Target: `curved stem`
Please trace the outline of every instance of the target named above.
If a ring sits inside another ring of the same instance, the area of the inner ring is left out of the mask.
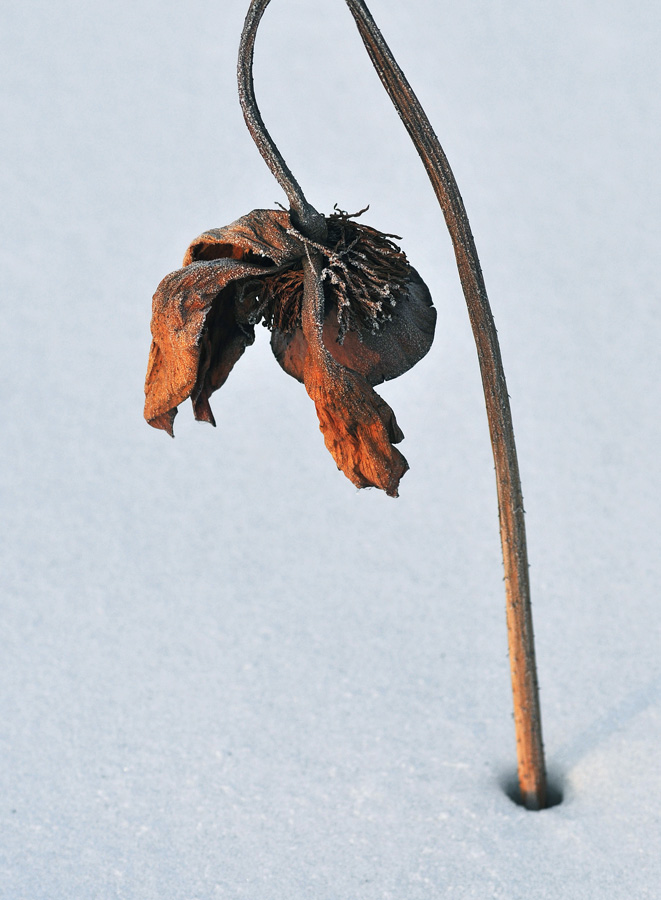
[[[255,38],[263,13],[271,0],[252,0],[245,21],[240,43],[237,71],[239,97],[245,121],[252,138],[272,173],[284,191],[290,204],[293,224],[304,234],[311,239],[324,239],[326,232],[325,218],[307,201],[300,186],[288,167],[285,161],[265,126],[256,102],[253,79],[253,59]]]
[[[530,809],[544,808],[546,802],[546,778],[531,610],[523,503],[509,400],[499,345],[475,244],[458,186],[442,148],[425,113],[362,0],[346,0],[369,55],[423,162],[442,210],[450,233],[479,358],[496,472],[501,537],[505,575],[508,632],[516,733],[519,780],[522,802]]]

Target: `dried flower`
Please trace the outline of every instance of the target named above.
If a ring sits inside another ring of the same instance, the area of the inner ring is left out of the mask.
[[[378,486],[394,497],[408,463],[393,445],[403,438],[391,409],[371,387],[406,371],[429,350],[436,317],[426,287],[389,236],[357,224],[341,211],[326,219],[309,203],[265,126],[254,97],[253,57],[256,32],[269,0],[251,0],[240,41],[237,73],[239,98],[248,130],[263,158],[289,200],[291,212],[255,211],[228,227],[203,234],[188,249],[183,268],[164,279],[154,296],[153,340],[147,377],[145,415],[149,423],[170,433],[179,402],[191,396],[196,417],[214,423],[208,396],[224,383],[235,362],[254,339],[254,324],[261,320],[271,329],[273,351],[284,369],[303,382],[315,405],[327,446],[342,471],[359,487]],[[346,0],[368,53],[425,166],[450,232],[479,358],[495,465],[505,574],[507,617],[521,801],[528,809],[542,809],[548,804],[530,598],[523,503],[508,393],[498,341],[475,244],[458,186],[437,136],[363,0]]]
[[[314,242],[295,228],[286,210],[255,210],[227,227],[207,231],[189,245],[182,268],[165,277],[154,294],[151,348],[146,383],[145,417],[150,424],[171,434],[178,405],[190,396],[196,419],[216,424],[208,401],[212,393],[223,385],[235,363],[254,340],[254,326],[260,321],[271,330],[271,347],[282,368],[303,383],[315,404],[327,447],[346,476],[358,487],[375,486],[396,497],[398,484],[409,465],[394,445],[404,437],[389,406],[374,392],[373,386],[404,373],[426,354],[433,340],[436,314],[427,288],[392,237],[359,223],[339,209],[325,220],[327,237]],[[307,295],[305,268],[317,260],[316,284],[323,297],[323,308]]]

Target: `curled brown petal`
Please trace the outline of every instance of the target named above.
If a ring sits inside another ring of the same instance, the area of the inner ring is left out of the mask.
[[[264,274],[264,268],[231,259],[219,259],[209,262],[196,262],[165,277],[161,282],[153,298],[152,319],[152,340],[145,386],[146,397],[144,415],[149,424],[173,434],[173,421],[179,404],[198,389],[196,412],[199,418],[211,421],[207,400],[210,384],[218,384],[220,372],[224,373],[221,384],[245,348],[255,337],[248,324],[231,327],[231,310],[220,316],[227,340],[226,356],[221,359],[223,352],[218,346],[212,352],[203,338],[209,314],[215,303],[235,305],[235,282]],[[200,384],[200,359],[203,363],[202,380]],[[212,374],[210,383],[205,376],[210,369]]]
[[[208,315],[199,342],[198,374],[195,386],[190,395],[196,420],[208,422],[215,427],[215,421],[209,402],[210,396],[224,384],[232,369],[247,347],[255,341],[254,326],[245,313],[244,306],[251,308],[254,304],[250,294],[245,292],[243,283],[231,282],[214,301]]]
[[[303,313],[303,331],[308,345],[303,370],[303,378],[307,392],[314,402],[324,440],[338,467],[359,488],[373,486],[381,489],[391,496],[397,496],[398,485],[408,466],[406,459],[393,445],[404,437],[389,406],[374,391],[365,378],[335,361],[323,344],[322,327],[324,297],[320,274],[320,258],[312,254],[304,261],[305,283],[305,295]]]
[[[404,436],[396,421],[393,411],[383,399],[379,397],[363,377],[339,365],[327,353],[324,357],[310,352],[306,360],[304,378],[307,392],[314,402],[326,446],[339,468],[359,488],[373,486],[381,489],[391,496],[397,496],[399,483],[408,468],[407,459],[392,445],[402,440]]]
[[[198,260],[211,260],[221,258],[232,258],[259,264],[262,258],[266,264],[281,266],[300,258],[304,251],[301,242],[290,232],[291,226],[289,213],[283,210],[258,209],[221,228],[208,230],[193,241],[189,246],[184,257],[183,266]]]

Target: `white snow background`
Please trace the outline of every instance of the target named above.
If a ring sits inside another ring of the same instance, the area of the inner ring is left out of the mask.
[[[402,448],[411,466],[397,499],[352,488],[325,449],[311,400],[273,359],[264,328],[212,402],[218,429],[194,423],[188,403],[177,418],[175,442],[144,424],[142,410],[152,292],[198,233],[284,199],[245,130],[235,91],[236,52],[247,0],[98,0],[6,0],[0,12],[2,233],[1,427],[0,896],[3,900],[299,900],[426,900],[430,898],[657,898],[661,889],[661,705],[659,395],[660,292],[659,287],[659,5],[651,0],[563,0],[554,4],[491,0],[371,0],[371,9],[439,135],[464,196],[496,318],[512,402],[526,507],[545,744],[561,804],[540,813],[526,812],[506,796],[515,761],[495,481],[475,351],[446,226],[418,158],[369,61],[342,0],[275,0],[265,15],[256,45],[256,92],[265,121],[312,203],[325,212],[371,207],[364,221],[396,235],[431,289],[439,314],[436,342],[427,359],[381,390],[407,436]]]

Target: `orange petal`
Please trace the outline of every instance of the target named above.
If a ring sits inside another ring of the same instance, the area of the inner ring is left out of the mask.
[[[264,268],[229,259],[220,259],[210,262],[196,262],[165,277],[153,297],[152,340],[145,386],[146,400],[144,414],[149,424],[172,433],[172,425],[177,406],[194,392],[201,373],[203,379],[197,393],[204,396],[196,410],[201,418],[211,421],[208,405],[209,385],[222,383],[245,348],[254,338],[253,326],[240,324],[234,318],[232,328],[228,323],[234,313],[235,282],[264,274]],[[209,314],[217,305],[226,311],[218,316],[225,327],[223,333],[226,339],[225,357],[217,339],[212,350],[209,354],[209,343],[205,336]],[[204,372],[199,373],[201,360]]]
[[[406,458],[392,445],[402,440],[404,436],[397,424],[393,411],[374,391],[363,377],[336,363],[329,355],[310,351],[305,360],[304,379],[307,392],[314,402],[325,443],[340,470],[359,488],[373,486],[382,489],[390,496],[397,497],[400,480],[409,467]]]
[[[284,265],[302,256],[305,252],[302,244],[294,235],[287,233],[291,226],[289,212],[278,210],[254,210],[229,225],[206,231],[190,244],[184,257],[184,267],[194,261],[229,258],[259,263],[261,257],[267,265]]]

